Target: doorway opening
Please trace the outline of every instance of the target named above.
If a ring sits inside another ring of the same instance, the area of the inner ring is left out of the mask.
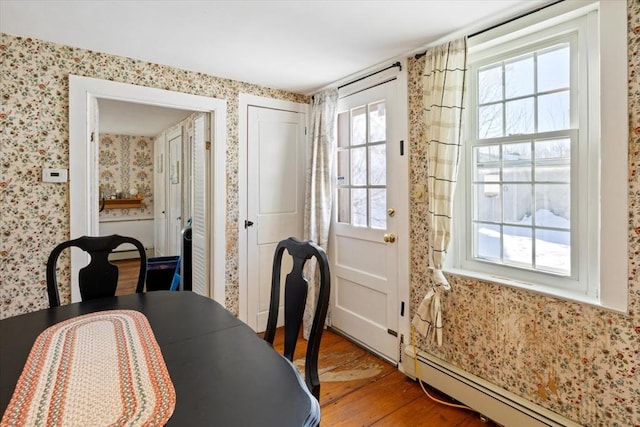
[[[99,216],[98,145],[91,142],[99,131],[99,100],[107,100],[194,112],[202,112],[212,117],[212,123],[204,139],[211,142],[209,175],[206,180],[208,199],[201,209],[211,219],[202,224],[205,236],[197,240],[202,247],[202,262],[194,263],[194,290],[224,303],[224,280],[225,246],[224,238],[214,238],[214,236],[224,236],[226,194],[225,189],[226,101],[218,99],[176,92],[72,75],[70,79],[70,172],[70,237],[75,238],[84,235],[99,235]],[[71,251],[72,284],[72,302],[80,300],[77,278],[78,270],[87,263],[87,256],[79,252]],[[196,275],[201,278],[200,288],[195,286]]]
[[[168,199],[165,195],[168,186],[165,182],[168,176],[165,172],[167,133],[171,130],[177,129],[181,138],[187,127],[189,117],[196,113],[191,111],[109,99],[98,98],[98,119],[97,132],[99,167],[99,235],[116,234],[126,235],[141,241],[149,257],[170,255],[165,246],[166,208],[163,203]],[[138,252],[127,250],[132,248],[122,246],[114,255],[113,259],[127,259]],[[181,158],[189,158],[189,137],[179,143]],[[180,208],[189,208],[189,200],[184,203],[172,203]],[[189,169],[183,168],[184,177],[189,176]],[[181,178],[179,186],[191,182]],[[186,212],[182,217],[188,218],[191,212]],[[170,254],[178,255],[180,250]]]

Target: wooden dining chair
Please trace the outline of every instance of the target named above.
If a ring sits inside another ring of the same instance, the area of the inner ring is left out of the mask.
[[[143,244],[135,238],[114,234],[114,235],[94,237],[84,236],[61,243],[52,250],[48,259],[46,273],[48,294],[50,307],[60,306],[60,300],[56,275],[57,261],[63,250],[70,247],[77,247],[90,254],[90,263],[79,271],[79,287],[82,301],[86,300],[110,296],[114,296],[116,291],[119,273],[118,267],[108,260],[109,254],[120,245],[127,243],[134,245],[139,252],[140,260],[140,267],[136,289],[137,293],[143,292],[147,269],[147,257]]]
[[[285,248],[293,260],[293,268],[286,276],[284,294],[284,356],[292,363],[298,337],[300,332],[309,288],[307,279],[303,275],[303,268],[308,259],[315,258],[320,274],[318,295],[305,358],[305,382],[310,392],[319,400],[320,384],[318,373],[318,354],[329,303],[330,287],[330,275],[328,259],[324,250],[312,241],[302,241],[291,237],[278,243],[274,256],[269,313],[264,339],[272,345],[275,337],[280,302],[281,268]]]

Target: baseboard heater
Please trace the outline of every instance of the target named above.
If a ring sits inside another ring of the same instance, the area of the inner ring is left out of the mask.
[[[422,351],[418,351],[417,359],[421,378],[423,382],[429,385],[473,409],[485,417],[506,427],[552,426],[565,427],[574,426],[579,427],[580,425],[536,404],[499,387],[479,377],[468,373],[441,359]],[[413,346],[407,346],[404,350],[402,365],[403,371],[412,378],[417,380]]]

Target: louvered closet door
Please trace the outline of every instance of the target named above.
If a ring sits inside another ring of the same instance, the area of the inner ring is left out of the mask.
[[[192,200],[193,204],[192,209],[192,281],[193,291],[202,295],[209,296],[210,292],[208,284],[209,271],[207,262],[209,250],[208,211],[208,185],[207,174],[209,163],[209,151],[206,146],[207,132],[209,128],[208,115],[203,114],[194,119],[194,134],[192,152],[192,180],[193,189]]]

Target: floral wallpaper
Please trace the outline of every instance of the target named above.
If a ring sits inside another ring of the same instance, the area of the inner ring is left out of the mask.
[[[640,0],[629,0],[629,96],[630,120],[629,165],[629,314],[625,315],[484,282],[449,276],[454,291],[445,298],[445,342],[442,347],[433,347],[420,340],[420,348],[512,392],[587,426],[640,426],[640,180]],[[0,41],[0,230],[0,318],[36,310],[47,306],[44,271],[47,255],[54,245],[69,237],[68,185],[40,183],[41,167],[68,167],[68,74],[74,74],[221,98],[228,100],[226,270],[227,307],[238,313],[238,96],[240,92],[299,102],[309,102],[308,97],[174,68],[1,33]],[[409,58],[410,184],[422,183],[425,176],[425,147],[419,143],[422,130],[420,76],[424,62]],[[427,240],[424,204],[411,203],[411,310],[415,310],[426,290]],[[62,289],[63,300],[68,300],[70,291]]]
[[[50,184],[41,182],[42,167],[69,168],[69,148],[68,75],[72,74],[225,99],[227,103],[227,171],[226,268],[226,306],[238,314],[238,94],[244,93],[308,104],[310,99],[306,96],[132,59],[1,33],[0,38],[0,262],[0,319],[47,307],[45,268],[48,254],[55,245],[69,238],[69,201],[68,184]],[[61,258],[63,269],[60,280],[61,303],[68,303],[70,296],[69,280],[70,266],[68,258]]]
[[[453,290],[444,300],[444,342],[441,348],[420,340],[420,348],[492,383],[586,426],[640,426],[640,78],[640,0],[628,0],[629,66],[629,127],[629,314],[625,315],[486,282],[448,275]],[[422,143],[421,74],[425,60],[409,59],[410,152],[411,185],[426,182],[426,144]],[[425,204],[411,203],[411,316],[427,290],[427,232]]]
[[[106,209],[99,213],[100,220],[116,218],[153,218],[153,141],[150,137],[138,136],[101,134],[99,141],[99,181],[101,194],[108,199],[119,192],[125,193],[125,197],[129,197],[130,190],[135,190],[137,196],[142,198],[141,207],[134,209]]]

